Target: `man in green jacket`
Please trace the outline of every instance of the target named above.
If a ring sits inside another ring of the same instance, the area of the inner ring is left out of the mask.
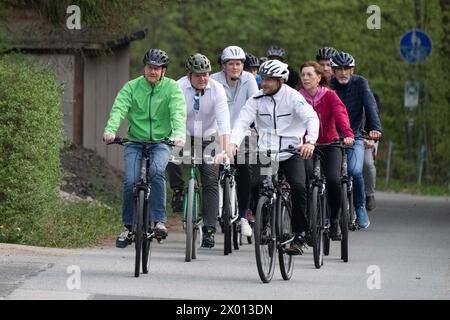
[[[155,141],[167,139],[173,139],[176,146],[183,147],[185,142],[186,128],[186,106],[183,94],[177,82],[164,76],[170,59],[166,53],[159,49],[150,49],[143,58],[144,68],[144,75],[128,82],[124,86],[119,92],[112,107],[103,138],[105,144],[114,141],[116,133],[122,121],[127,117],[129,124],[127,138],[134,140],[146,141],[150,140]],[[171,147],[163,143],[150,145],[151,156],[149,172],[149,179],[151,186],[151,191],[148,208],[155,225],[155,235],[163,238],[167,236],[166,219],[166,194],[165,171],[171,152]],[[133,211],[133,187],[140,176],[140,167],[142,159],[141,146],[134,144],[127,144],[124,152],[125,168],[122,219],[124,226],[123,230],[116,241],[116,247],[123,248],[127,246],[131,230]]]

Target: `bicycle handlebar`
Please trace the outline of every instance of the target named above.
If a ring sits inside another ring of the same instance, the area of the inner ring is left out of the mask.
[[[163,143],[170,146],[175,146],[175,145],[172,140],[160,140],[154,141],[150,140],[142,141],[137,140],[133,140],[126,138],[116,137],[113,142],[107,143],[107,145],[114,144],[118,144],[123,145],[127,143],[131,143],[143,145],[150,145],[154,144]]]

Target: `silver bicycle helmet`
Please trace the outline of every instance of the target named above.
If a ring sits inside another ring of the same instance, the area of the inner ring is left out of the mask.
[[[222,63],[224,63],[228,61],[229,60],[240,60],[245,61],[246,57],[245,58],[245,53],[243,49],[237,46],[228,46],[223,50],[221,58]]]
[[[289,75],[288,65],[278,60],[267,60],[266,62],[262,63],[259,69],[259,72],[261,76],[266,76],[272,78],[281,79],[285,81],[285,83],[288,79]]]

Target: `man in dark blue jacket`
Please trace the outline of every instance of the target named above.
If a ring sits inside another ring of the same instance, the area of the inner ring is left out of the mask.
[[[364,77],[353,74],[355,64],[355,60],[349,53],[340,52],[332,56],[331,63],[333,71],[335,77],[331,79],[330,84],[345,105],[349,116],[351,127],[355,135],[354,149],[347,149],[348,165],[349,174],[353,176],[354,186],[354,202],[356,210],[357,220],[358,225],[362,228],[366,228],[371,224],[365,208],[363,168],[364,158],[364,141],[360,134],[364,129],[364,113],[366,117],[367,124],[370,129],[369,136],[373,138],[379,138],[381,135],[381,127],[380,120],[377,113],[376,101],[369,87],[368,82]]]

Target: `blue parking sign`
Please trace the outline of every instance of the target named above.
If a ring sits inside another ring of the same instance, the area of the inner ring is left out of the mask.
[[[400,44],[400,55],[402,59],[409,63],[423,63],[427,57],[431,54],[432,48],[432,43],[431,39],[425,32],[415,29],[407,32],[401,37]]]

